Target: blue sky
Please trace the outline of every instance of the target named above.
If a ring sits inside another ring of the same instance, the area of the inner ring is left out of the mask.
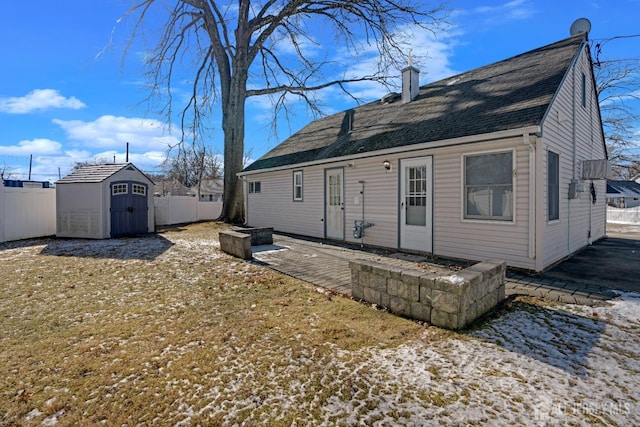
[[[132,22],[117,20],[128,10],[129,0],[36,0],[31,2],[4,2],[0,39],[0,171],[4,171],[5,178],[28,179],[30,155],[32,155],[31,179],[54,181],[70,172],[77,161],[125,161],[126,142],[130,142],[129,159],[146,172],[158,173],[169,145],[176,143],[178,133],[169,129],[164,118],[144,101],[147,95],[142,64],[144,46],[135,45],[123,63],[123,51]],[[569,37],[569,27],[575,19],[586,16],[592,23],[591,40],[598,41],[614,37],[639,34],[640,0],[520,0],[508,1],[478,0],[450,0],[448,5],[451,12],[449,29],[434,35],[414,33],[412,46],[423,84],[509,57]],[[292,108],[297,113],[288,121],[279,121],[277,138],[271,133],[271,104],[267,99],[251,98],[247,105],[247,124],[245,150],[256,159],[314,118],[305,108]],[[602,56],[610,58],[640,57],[640,37],[611,40],[604,44]],[[352,107],[354,103],[337,90],[331,88],[320,95],[326,114]],[[211,119],[210,146],[215,153],[223,153],[219,120],[214,115]],[[388,91],[384,88],[373,85],[360,85],[354,89],[368,100],[376,99]],[[364,69],[372,58],[344,59],[344,69]],[[176,94],[186,93],[188,86],[186,82],[176,84]]]

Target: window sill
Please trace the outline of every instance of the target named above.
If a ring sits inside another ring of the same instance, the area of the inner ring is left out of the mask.
[[[461,222],[466,223],[472,223],[487,224],[508,225],[515,225],[517,221],[513,220],[496,220],[482,219],[478,219],[462,218]]]

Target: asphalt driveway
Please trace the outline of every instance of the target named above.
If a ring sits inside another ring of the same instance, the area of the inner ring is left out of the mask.
[[[607,237],[581,250],[568,259],[543,274],[544,277],[571,281],[607,287],[618,290],[640,292],[640,226],[607,224]]]

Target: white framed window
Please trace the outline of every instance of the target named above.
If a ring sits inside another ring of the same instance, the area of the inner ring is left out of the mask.
[[[548,191],[547,190],[548,202],[548,220],[551,221],[559,220],[560,191],[559,190],[559,154],[549,151],[548,150],[547,163],[547,177],[548,181],[547,185]]]
[[[125,194],[129,193],[128,192],[128,184],[126,183],[118,183],[112,185],[112,195]]]
[[[464,219],[503,221],[513,222],[514,216],[514,154],[512,150],[505,152],[497,152],[465,155],[463,159],[464,185]]]
[[[146,195],[146,186],[139,184],[134,184],[136,183],[132,184],[132,192],[133,194],[142,195]]]
[[[261,182],[259,181],[253,181],[249,182],[249,193],[261,193]]]
[[[303,171],[293,171],[293,201],[303,201]]]

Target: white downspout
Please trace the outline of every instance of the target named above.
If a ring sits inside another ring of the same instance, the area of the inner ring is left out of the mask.
[[[249,223],[249,206],[248,185],[248,180],[246,176],[241,176],[240,178],[242,183],[245,217],[244,225],[248,225]]]
[[[529,212],[528,235],[528,257],[531,259],[535,259],[536,255],[536,217],[537,210],[535,209],[536,205],[536,173],[535,150],[535,146],[531,143],[529,135],[525,133],[523,136],[523,143],[528,146],[529,156]]]
[[[576,118],[576,64],[574,62],[572,72],[572,86],[573,84],[572,92],[572,182],[576,177],[576,129],[577,127]],[[567,255],[572,254],[571,245],[571,199],[567,196],[567,205],[568,209],[567,218]]]

